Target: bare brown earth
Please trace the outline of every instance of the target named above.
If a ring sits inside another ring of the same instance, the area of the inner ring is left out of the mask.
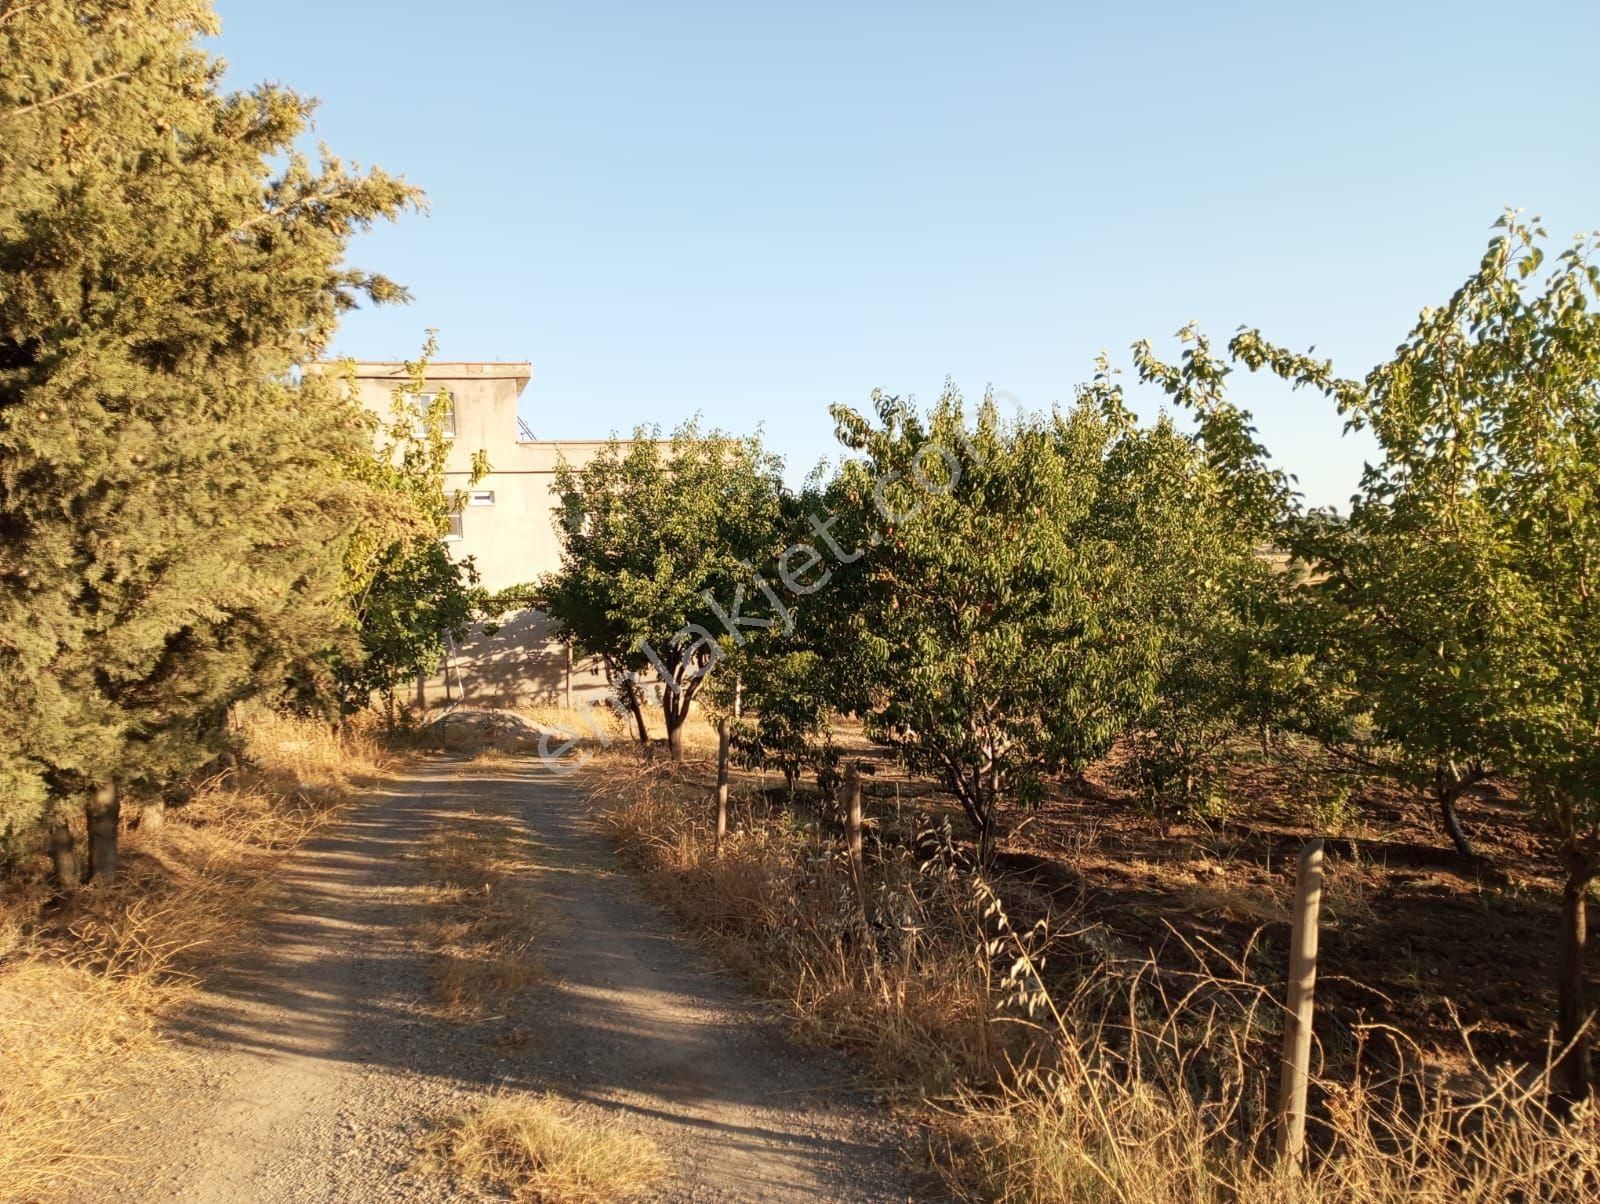
[[[1035,813],[1014,819],[997,860],[1018,915],[1054,911],[1058,929],[1092,924],[1122,953],[1182,973],[1203,959],[1214,972],[1240,965],[1251,980],[1273,988],[1283,980],[1295,859],[1306,838],[1328,837],[1316,1028],[1323,1068],[1337,1075],[1370,1035],[1392,1027],[1411,1059],[1424,1061],[1446,1080],[1468,1084],[1474,1055],[1482,1062],[1545,1066],[1554,1018],[1559,892],[1553,853],[1527,819],[1512,782],[1489,781],[1463,798],[1458,809],[1478,856],[1464,859],[1453,850],[1426,797],[1359,763],[1339,760],[1308,744],[1262,752],[1240,746],[1224,781],[1227,813],[1207,819],[1170,820],[1144,813],[1117,788],[1116,759],[1095,767],[1081,784],[1066,783]],[[835,734],[845,751],[878,764],[868,786],[870,813],[886,836],[918,809],[949,813],[958,834],[964,823],[935,784],[907,778],[851,724]],[[1318,814],[1314,799],[1345,795],[1343,808]],[[1069,954],[1055,959],[1056,972],[1070,979],[1074,968]],[[1591,957],[1590,998],[1600,990]]]
[[[907,1133],[853,1083],[847,1064],[827,1053],[802,1049],[674,931],[669,918],[641,897],[584,811],[576,787],[530,758],[488,763],[433,756],[417,763],[294,859],[286,871],[288,907],[269,919],[260,945],[252,942],[175,1023],[192,1056],[172,1059],[129,1104],[143,1112],[138,1169],[115,1184],[85,1189],[79,1199],[209,1202],[448,1200],[477,1198],[467,1186],[428,1178],[418,1170],[418,1140],[440,1116],[504,1092],[550,1092],[613,1114],[658,1143],[673,1167],[657,1198],[667,1201],[904,1201],[916,1194],[901,1150]],[[426,991],[427,957],[412,936],[419,916],[414,855],[431,832],[472,807],[519,816],[538,851],[537,900],[546,913],[541,980],[495,1015],[463,1024],[440,1015]]]

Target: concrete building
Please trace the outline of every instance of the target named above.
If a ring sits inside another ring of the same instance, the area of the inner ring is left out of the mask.
[[[557,500],[552,491],[556,467],[562,460],[579,467],[606,445],[604,441],[548,441],[536,439],[518,417],[518,402],[532,375],[526,362],[430,363],[426,375],[427,387],[445,390],[452,400],[451,449],[446,465],[447,488],[468,491],[468,503],[455,518],[446,542],[453,559],[472,558],[484,587],[492,591],[537,581],[541,575],[559,568],[559,547],[555,528]],[[529,610],[505,616],[492,636],[477,628],[452,649],[442,672],[417,686],[417,700],[425,709],[463,702],[476,706],[506,707],[522,704],[576,704],[603,698],[607,684],[597,661],[570,663],[566,647],[554,638],[553,623],[541,611]],[[386,417],[391,413],[393,390],[407,380],[406,366],[397,362],[363,362],[354,364],[355,385],[361,404]],[[472,458],[479,450],[486,455],[491,472],[475,484],[470,483]]]

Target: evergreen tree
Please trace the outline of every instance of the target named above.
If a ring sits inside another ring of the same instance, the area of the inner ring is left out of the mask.
[[[202,0],[33,0],[0,6],[0,512],[0,825],[9,831],[49,813],[62,883],[78,875],[65,817],[78,805],[89,812],[91,874],[114,871],[119,796],[154,791],[215,755],[229,704],[281,676],[289,659],[327,643],[342,621],[342,557],[363,492],[334,469],[369,437],[357,409],[327,381],[291,375],[321,351],[339,315],[363,296],[380,301],[402,295],[391,282],[341,265],[352,232],[415,201],[414,189],[380,172],[357,173],[330,156],[313,165],[294,150],[313,104],[274,85],[231,95],[220,90],[221,65],[194,44],[217,24]]]

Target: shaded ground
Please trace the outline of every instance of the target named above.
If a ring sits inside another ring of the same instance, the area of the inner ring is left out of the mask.
[[[1432,826],[1425,804],[1383,784],[1363,784],[1354,799],[1360,818],[1328,838],[1318,988],[1319,1036],[1331,1066],[1353,1053],[1362,1025],[1386,1024],[1404,1033],[1430,1062],[1450,1073],[1468,1069],[1462,1029],[1471,1029],[1473,1046],[1483,1061],[1543,1064],[1555,1007],[1557,891],[1524,830],[1501,802],[1479,793],[1464,800],[1459,810],[1477,839],[1480,859],[1464,860]],[[1080,799],[1057,801],[1014,844],[1013,866],[1054,891],[1066,891],[1126,938],[1170,961],[1185,960],[1180,937],[1237,954],[1250,945],[1253,977],[1268,984],[1283,980],[1295,860],[1304,840],[1319,830],[1275,792],[1271,771],[1262,770],[1251,809],[1227,823],[1159,825],[1104,800]]]
[[[1358,764],[1341,762],[1307,745],[1263,754],[1241,747],[1224,784],[1229,812],[1212,820],[1166,821],[1142,812],[1116,789],[1114,762],[1095,767],[1082,790],[1063,789],[1003,839],[997,865],[1007,873],[1015,914],[1031,919],[1045,906],[1072,919],[1056,927],[1095,923],[1120,952],[1188,971],[1196,966],[1191,950],[1209,945],[1230,959],[1246,955],[1253,980],[1274,986],[1283,980],[1295,859],[1304,840],[1317,833],[1329,837],[1318,992],[1318,1036],[1330,1070],[1354,1053],[1362,1025],[1390,1025],[1406,1035],[1425,1059],[1447,1077],[1468,1071],[1463,1027],[1483,1061],[1545,1064],[1554,1016],[1559,888],[1550,851],[1535,834],[1509,783],[1489,782],[1462,798],[1458,810],[1479,855],[1469,860],[1454,853],[1427,799]],[[885,835],[910,828],[916,810],[949,813],[958,835],[966,828],[958,811],[933,783],[909,779],[854,724],[842,724],[834,735],[844,752],[876,764],[866,784],[868,816]],[[1342,805],[1315,804],[1317,794],[1343,799]],[[1600,989],[1591,957],[1590,998]],[[1061,958],[1056,970],[1070,976],[1070,958]]]
[[[502,1090],[550,1091],[612,1111],[659,1142],[675,1165],[663,1201],[886,1201],[912,1198],[899,1147],[905,1135],[864,1096],[851,1090],[847,1065],[827,1054],[801,1050],[675,933],[668,918],[639,895],[580,806],[575,788],[530,760],[475,763],[440,757],[426,760],[293,860],[286,872],[291,908],[268,920],[262,947],[243,954],[176,1023],[196,1057],[175,1060],[131,1106],[146,1112],[150,1172],[80,1198],[210,1202],[444,1200],[464,1198],[461,1188],[420,1178],[414,1170],[416,1140],[432,1117]],[[434,826],[473,806],[520,814],[540,852],[539,897],[548,911],[547,980],[498,1015],[462,1025],[439,1018],[426,995],[426,957],[409,937],[418,909],[409,859]]]

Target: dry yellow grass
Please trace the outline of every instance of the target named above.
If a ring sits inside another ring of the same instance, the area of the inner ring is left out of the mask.
[[[136,1067],[145,1067],[160,1047],[146,989],[131,1000],[124,984],[69,964],[30,955],[0,971],[0,1135],[0,1200],[36,1200],[63,1186],[90,1182],[118,1170],[118,1161],[86,1152],[104,1146],[107,1135],[126,1118],[106,1115],[102,1101],[135,1078]]]
[[[331,819],[359,780],[382,772],[382,753],[370,732],[358,729],[336,735],[323,725],[251,708],[240,717],[248,766],[204,784],[187,806],[171,811],[161,827],[145,824],[123,834],[123,869],[113,884],[90,886],[57,913],[44,909],[50,895],[40,859],[24,864],[0,902],[0,1139],[0,1200],[35,1200],[65,1187],[116,1172],[130,1160],[85,1152],[117,1148],[117,1130],[137,1117],[118,1114],[115,1102],[159,1057],[174,1056],[162,1040],[161,1020],[225,950],[235,947],[251,919],[272,896],[271,865]]]
[[[625,743],[633,738],[630,730],[610,707],[589,705],[569,708],[555,705],[528,705],[517,708],[516,713],[534,726],[561,732],[587,743],[610,742]]]
[[[445,1119],[423,1142],[422,1167],[426,1172],[505,1192],[513,1199],[548,1204],[603,1204],[640,1198],[665,1172],[668,1163],[651,1140],[625,1128],[620,1119],[558,1100],[555,1096],[499,1095],[474,1110]]]
[[[1563,1121],[1543,1103],[1543,1084],[1531,1084],[1507,1068],[1489,1071],[1491,1086],[1476,1099],[1462,1100],[1423,1090],[1424,1076],[1391,1070],[1342,1084],[1320,1083],[1329,1103],[1312,1134],[1318,1146],[1307,1170],[1276,1165],[1270,1156],[1272,1132],[1260,1097],[1263,1079],[1218,1030],[1204,1033],[1181,1046],[1177,1029],[1168,1027],[1154,1047],[1161,1059],[1131,1068],[1115,1054],[1126,1042],[1098,1043],[1109,1034],[1096,1027],[1093,1041],[1072,1031],[1082,1018],[1072,1013],[1057,1045],[1065,1056],[1051,1071],[1024,1075],[995,1092],[963,1091],[945,1121],[944,1167],[956,1188],[971,1198],[1044,1204],[1138,1204],[1155,1200],[1194,1204],[1498,1204],[1508,1201],[1586,1201],[1600,1198],[1600,1125],[1591,1106]],[[1219,1080],[1200,1063],[1220,1061],[1227,1073]]]
[[[429,984],[443,1012],[457,1019],[483,1016],[540,978],[536,946],[542,930],[531,880],[537,869],[531,841],[513,816],[471,810],[444,817],[420,853],[428,915],[417,935],[432,956]]]
[[[518,708],[517,713],[533,724],[565,732],[579,741],[585,750],[634,757],[640,750],[632,717],[624,719],[611,707],[602,704],[570,708],[551,706]],[[696,705],[680,730],[685,757],[691,760],[715,757],[719,738],[715,726]],[[659,706],[649,706],[645,709],[646,729],[656,756],[665,756],[665,727]]]
[[[944,1091],[983,1072],[999,1058],[1024,1056],[1027,1038],[1015,1025],[997,1024],[990,1003],[994,966],[968,954],[984,938],[979,914],[962,904],[969,890],[961,875],[927,870],[907,850],[875,863],[867,903],[877,925],[893,928],[875,937],[864,935],[846,861],[828,843],[783,810],[756,814],[736,796],[733,828],[718,857],[712,847],[709,789],[688,783],[670,764],[645,763],[625,750],[596,763],[594,796],[627,858],[639,867],[651,892],[712,944],[720,956],[767,994],[786,1001],[799,1033],[859,1052],[885,1081],[908,1090]],[[862,956],[867,944],[879,945],[884,956]]]
[[[952,1191],[967,1198],[1052,1204],[1391,1204],[1600,1199],[1600,1119],[1589,1105],[1564,1120],[1550,1112],[1539,1077],[1510,1068],[1476,1067],[1483,1088],[1468,1100],[1441,1091],[1391,1033],[1376,1033],[1346,1081],[1320,1083],[1311,1128],[1313,1158],[1305,1172],[1274,1166],[1270,1146],[1279,1012],[1268,987],[1206,950],[1190,950],[1197,970],[1176,975],[1147,962],[1128,961],[1070,930],[1073,916],[1051,915],[1044,901],[1010,889],[1006,902],[964,868],[938,829],[923,830],[915,852],[889,843],[869,859],[865,909],[853,893],[829,830],[747,801],[736,806],[736,829],[717,857],[711,845],[709,788],[671,769],[616,753],[594,764],[594,790],[626,855],[640,867],[650,888],[764,991],[788,1003],[802,1030],[856,1051],[877,1076],[921,1100],[939,1136],[933,1156]],[[1056,967],[1048,987],[1038,969],[1047,955]]]

